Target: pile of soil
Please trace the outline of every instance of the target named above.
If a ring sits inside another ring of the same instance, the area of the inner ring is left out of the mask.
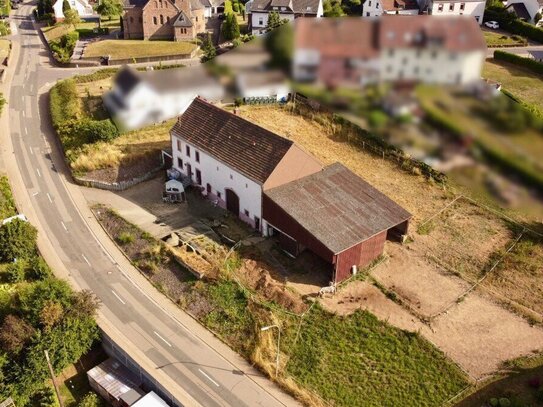
[[[268,300],[274,302],[284,308],[294,313],[299,314],[303,313],[308,310],[308,305],[304,303],[300,296],[288,290],[285,284],[280,283],[271,277],[270,273],[267,269],[268,265],[259,261],[249,259],[244,261],[238,272],[246,285]]]
[[[82,178],[86,180],[91,180],[109,183],[118,183],[127,181],[144,176],[161,165],[159,157],[159,152],[155,151],[144,155],[135,160],[127,160],[126,162],[122,162],[119,167],[113,167],[100,169],[88,172]]]

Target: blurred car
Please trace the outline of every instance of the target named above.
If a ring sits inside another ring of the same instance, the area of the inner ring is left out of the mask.
[[[499,26],[498,22],[494,21],[488,21],[484,23],[486,27],[493,29],[498,29],[499,27]]]

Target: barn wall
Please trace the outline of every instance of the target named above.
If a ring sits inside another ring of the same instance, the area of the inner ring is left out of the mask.
[[[353,265],[360,267],[365,267],[378,257],[383,253],[385,241],[387,236],[387,232],[386,230],[371,238],[356,245],[336,255],[335,280],[337,282],[343,281],[351,276],[351,269]]]
[[[295,239],[299,245],[304,246],[311,251],[328,262],[332,263],[334,257],[332,252],[328,249],[317,239],[313,236],[298,223],[287,213],[276,204],[267,196],[263,193],[262,197],[263,213],[263,219],[268,223]]]

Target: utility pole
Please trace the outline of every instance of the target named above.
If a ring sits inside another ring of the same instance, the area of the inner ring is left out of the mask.
[[[53,384],[59,403],[60,407],[64,407],[61,397],[60,393],[56,380],[53,368],[50,361],[48,351],[44,350],[45,355],[48,366]]]

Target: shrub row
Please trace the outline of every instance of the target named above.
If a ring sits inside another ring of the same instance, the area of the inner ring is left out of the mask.
[[[513,64],[526,68],[538,74],[543,74],[543,63],[537,61],[533,59],[529,58],[522,57],[518,55],[499,50],[494,50],[494,59],[507,62]]]
[[[74,50],[76,44],[79,38],[79,34],[76,30],[60,37],[59,39],[50,41],[49,44],[55,60],[61,63],[69,63]]]
[[[118,130],[113,123],[109,119],[103,120],[94,120],[83,116],[79,101],[76,87],[76,83],[74,79],[69,79],[58,82],[50,91],[50,111],[52,123],[65,149],[68,150],[82,146],[84,144],[93,143],[99,141],[109,141],[119,136]]]

